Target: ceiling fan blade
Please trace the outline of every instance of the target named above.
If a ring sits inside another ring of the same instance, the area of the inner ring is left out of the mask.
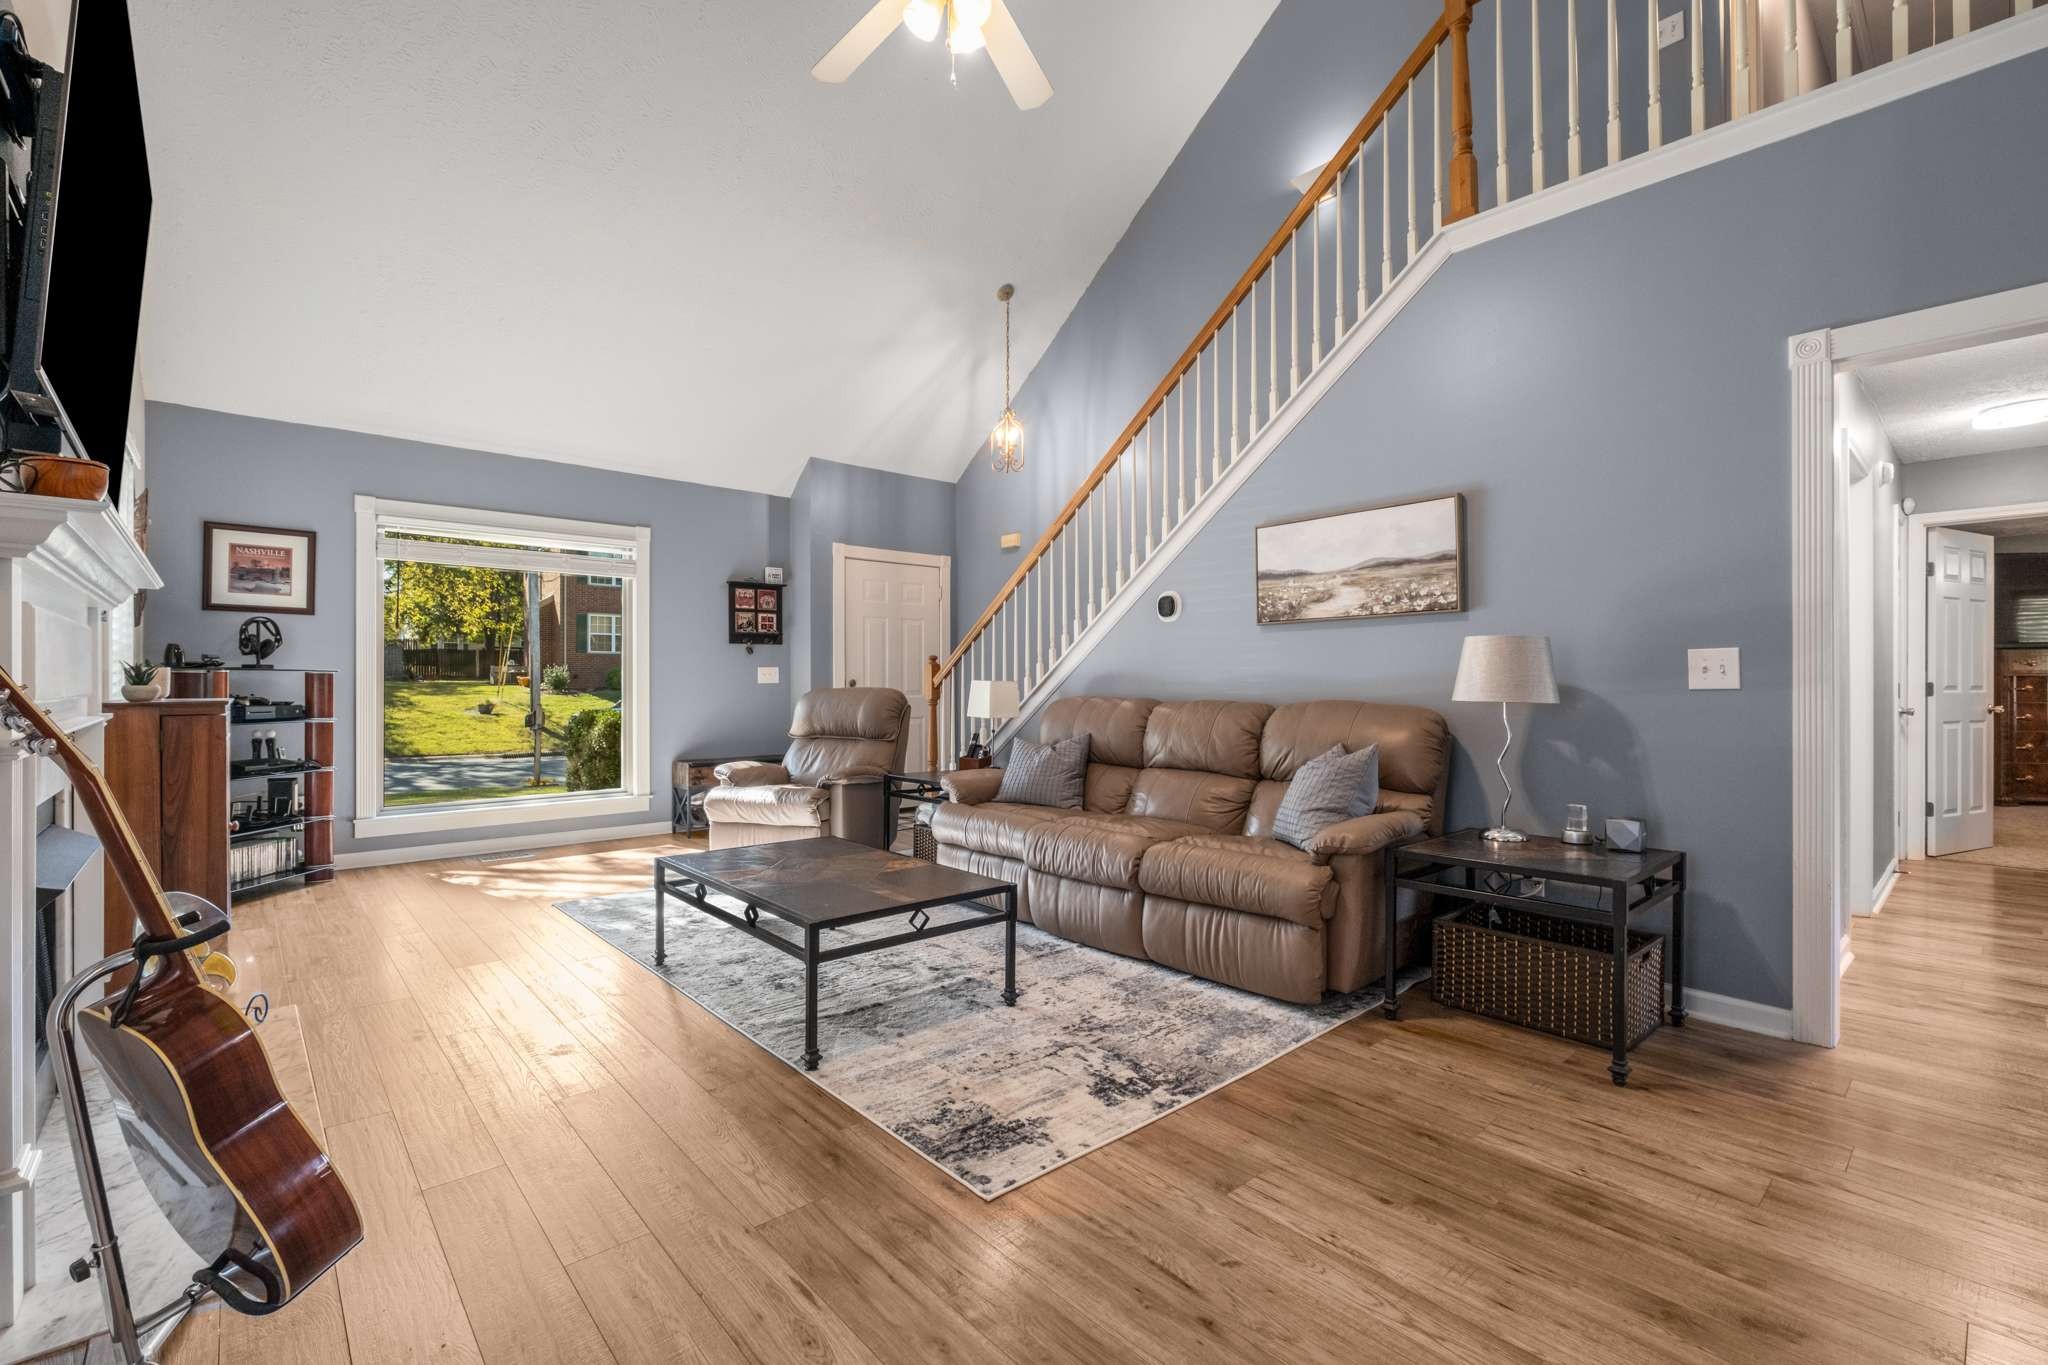
[[[1039,107],[1053,95],[1053,89],[1003,0],[993,0],[991,15],[982,30],[991,59],[1018,107],[1027,110]]]
[[[813,77],[824,83],[840,83],[845,81],[882,43],[901,20],[904,0],[879,0],[837,44],[810,70]]]

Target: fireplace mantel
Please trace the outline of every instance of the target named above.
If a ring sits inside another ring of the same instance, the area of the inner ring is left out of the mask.
[[[104,700],[110,693],[107,614],[127,610],[134,593],[164,586],[120,513],[113,504],[0,492],[0,662],[96,762],[102,757]],[[0,741],[0,1064],[6,1071],[6,1093],[0,1097],[0,1327],[11,1322],[35,1278],[34,1182],[44,1156],[36,1144],[42,1087],[35,1064],[35,850],[37,807],[54,796],[69,804],[63,775],[50,760],[26,757],[12,743]],[[100,956],[100,859],[96,854],[73,886],[71,909],[58,936],[58,974],[62,979]]]

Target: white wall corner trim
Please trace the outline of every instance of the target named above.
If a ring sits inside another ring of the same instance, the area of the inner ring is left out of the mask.
[[[1793,638],[1792,733],[1793,833],[1792,935],[1793,999],[1790,1037],[1832,1048],[1838,1041],[1840,842],[1836,805],[1840,795],[1836,759],[1842,715],[1836,698],[1837,504],[1832,345],[1828,330],[1790,337],[1786,354],[1791,373],[1792,633]]]

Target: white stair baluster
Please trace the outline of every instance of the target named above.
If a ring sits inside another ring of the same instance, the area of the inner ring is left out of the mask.
[[[1657,30],[1659,17],[1656,0],[1646,0],[1648,20],[1647,33],[1648,110],[1647,139],[1648,148],[1655,149],[1662,146],[1661,73],[1661,62]]]
[[[1299,226],[1291,234],[1287,249],[1290,262],[1289,290],[1289,322],[1290,382],[1288,392],[1290,399],[1299,386],[1301,377],[1299,346],[1300,336]]]
[[[1120,452],[1109,473],[1110,493],[1109,515],[1111,530],[1109,542],[1111,597],[1121,590],[1124,579],[1123,531],[1124,527],[1123,494],[1123,465],[1125,454]]]
[[[1091,623],[1101,609],[1103,591],[1102,586],[1102,508],[1098,495],[1101,491],[1099,484],[1089,495],[1085,506],[1088,510],[1088,616]]]
[[[1311,213],[1309,222],[1311,238],[1311,258],[1312,264],[1310,288],[1311,338],[1310,369],[1311,373],[1320,363],[1322,345],[1320,271],[1322,202],[1319,198]]]
[[[1355,183],[1357,188],[1356,221],[1356,263],[1357,284],[1355,317],[1361,320],[1368,305],[1368,283],[1370,272],[1370,258],[1368,253],[1366,188],[1367,182],[1367,168],[1363,143],[1355,162]]]
[[[1580,108],[1581,82],[1576,0],[1567,0],[1567,180],[1577,179],[1583,170]]]
[[[1382,291],[1389,287],[1392,279],[1391,250],[1393,241],[1392,222],[1391,163],[1391,134],[1387,121],[1391,116],[1391,111],[1382,120],[1380,131],[1383,176],[1382,193],[1382,232],[1381,285]]]
[[[1202,454],[1202,439],[1205,428],[1202,417],[1202,404],[1203,394],[1201,354],[1199,350],[1192,366],[1193,378],[1194,436],[1193,449],[1192,482],[1193,488],[1192,501],[1199,502],[1202,490],[1202,477],[1204,466]]]
[[[1231,322],[1231,353],[1232,361],[1230,427],[1230,458],[1234,463],[1239,447],[1240,428],[1239,424],[1240,414],[1239,383],[1242,360],[1239,347],[1239,337],[1243,322],[1243,300],[1233,307]],[[1255,305],[1251,313],[1255,317],[1256,312]]]
[[[1606,165],[1615,165],[1622,157],[1622,125],[1621,120],[1622,98],[1620,83],[1620,43],[1616,4],[1616,0],[1607,0],[1607,141]]]
[[[1406,169],[1407,208],[1405,268],[1414,258],[1419,249],[1417,207],[1417,186],[1415,144],[1416,102],[1415,82],[1411,78],[1406,93],[1407,114]]]
[[[1971,31],[1971,7],[1970,0],[1953,0],[1952,11],[1952,38],[1963,36]]]
[[[1751,0],[1731,0],[1731,31],[1733,36],[1734,70],[1731,79],[1731,117],[1743,117],[1755,109],[1755,77],[1753,55],[1753,31],[1750,14]]]
[[[1892,26],[1892,59],[1896,61],[1910,54],[1910,38],[1908,24],[1909,12],[1906,0],[1893,0],[1891,12]]]
[[[1839,82],[1854,74],[1854,56],[1853,37],[1849,21],[1848,0],[1837,0],[1836,61],[1834,80]]]
[[[1343,202],[1344,171],[1340,170],[1331,190],[1333,221],[1333,329],[1332,338],[1333,344],[1345,331],[1346,292],[1343,285],[1345,240]]]
[[[1442,202],[1442,88],[1441,75],[1443,52],[1441,46],[1431,56],[1432,85],[1431,154],[1432,168],[1432,234],[1443,226]]]
[[[1067,599],[1069,627],[1065,642],[1067,648],[1071,648],[1072,642],[1082,631],[1082,612],[1085,599],[1085,588],[1082,582],[1082,575],[1085,570],[1078,519],[1070,519],[1066,528],[1066,539],[1068,544]]]
[[[1210,488],[1213,489],[1222,472],[1223,454],[1222,398],[1220,364],[1222,351],[1220,331],[1211,341],[1211,384],[1210,388],[1211,420],[1211,455]]]
[[[1496,171],[1496,205],[1504,205],[1510,200],[1507,118],[1507,94],[1505,82],[1504,0],[1494,0],[1495,30],[1495,59]]]
[[[1540,0],[1530,0],[1530,23],[1532,148],[1531,153],[1531,189],[1534,193],[1545,188],[1543,129],[1543,77],[1540,40]],[[1576,90],[1576,82],[1569,81],[1571,89]],[[1575,55],[1575,42],[1570,51]]]
[[[1269,354],[1268,375],[1269,387],[1266,420],[1270,421],[1276,415],[1279,402],[1278,391],[1278,283],[1277,258],[1274,267],[1268,269],[1269,283],[1268,293],[1269,311]]]
[[[1784,16],[1786,31],[1786,41],[1783,70],[1781,74],[1781,101],[1804,91],[1804,74],[1802,70],[1799,40],[1800,0],[1784,0]]]
[[[1177,452],[1174,459],[1175,478],[1177,490],[1176,508],[1171,525],[1163,528],[1162,538],[1185,517],[1187,509],[1187,428],[1186,405],[1187,374],[1183,371],[1176,385],[1176,411],[1174,423],[1177,436]]]
[[[1690,40],[1690,60],[1691,130],[1694,135],[1704,131],[1707,125],[1707,90],[1705,80],[1705,45],[1703,35],[1704,0],[1692,0]]]

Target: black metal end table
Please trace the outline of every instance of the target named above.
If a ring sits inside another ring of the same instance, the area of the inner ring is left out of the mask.
[[[655,861],[656,965],[666,963],[666,906],[671,896],[805,963],[805,1070],[814,1070],[821,1058],[817,1035],[818,970],[825,963],[1001,923],[1005,934],[1003,1005],[1013,1006],[1019,997],[1015,979],[1017,888],[1012,884],[878,850],[853,841],[825,837],[662,856]],[[891,915],[909,915],[910,927],[906,932],[824,948],[822,934]],[[758,924],[763,911],[802,930],[802,944]],[[956,904],[977,913],[970,918],[934,924],[929,911]],[[737,914],[708,902],[712,891],[742,902]]]
[[[885,774],[883,781],[882,817],[883,821],[883,849],[892,847],[900,826],[900,812],[898,803],[905,800],[918,801],[947,799],[941,779],[947,774],[942,771],[894,772]]]
[[[1615,1085],[1625,1085],[1630,1071],[1626,1017],[1628,930],[1634,918],[1668,905],[1671,919],[1666,943],[1671,989],[1668,1020],[1676,1028],[1684,1023],[1684,947],[1686,854],[1673,850],[1613,851],[1602,845],[1571,845],[1554,838],[1533,837],[1522,843],[1490,843],[1475,829],[1391,845],[1385,850],[1383,874],[1387,936],[1386,1018],[1400,1017],[1395,982],[1398,943],[1397,896],[1402,889],[1445,898],[1454,904],[1429,916],[1453,913],[1475,902],[1612,927],[1614,957],[1614,1048],[1609,1070]],[[1550,882],[1594,891],[1596,905],[1579,905],[1549,895]],[[1535,879],[1547,883],[1542,895],[1519,894],[1511,888]]]

